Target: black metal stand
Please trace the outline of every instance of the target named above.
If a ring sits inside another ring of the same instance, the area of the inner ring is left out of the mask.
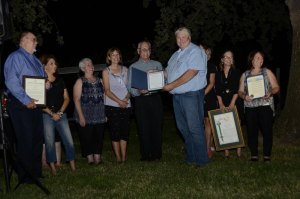
[[[11,173],[14,169],[16,172],[16,164],[18,163],[18,166],[22,168],[25,172],[25,174],[24,179],[21,179],[14,189],[15,190],[22,184],[25,177],[29,177],[41,190],[45,192],[45,194],[50,195],[50,191],[46,188],[36,176],[32,175],[32,174],[22,163],[17,161],[14,148],[11,144],[13,141],[13,139],[10,140],[10,145],[7,141],[7,137],[5,133],[5,129],[3,124],[3,115],[7,115],[6,119],[8,120],[8,115],[7,111],[3,111],[2,101],[3,99],[3,94],[1,90],[1,107],[0,115],[1,129],[2,142],[3,150],[3,157],[4,169],[6,185],[6,192],[10,192],[10,179],[11,175],[9,171],[8,160],[8,155],[10,156],[9,158],[11,165],[11,169],[12,167]]]
[[[0,105],[1,109],[0,114],[0,121],[1,139],[2,141],[0,145],[0,149],[2,149],[3,153],[3,164],[5,180],[6,188],[6,192],[7,194],[10,190],[10,184],[9,169],[8,165],[7,150],[7,145],[4,130],[3,118],[2,101],[2,92],[1,94],[1,98]]]

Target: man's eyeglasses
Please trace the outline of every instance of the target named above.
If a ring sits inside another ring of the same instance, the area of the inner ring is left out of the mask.
[[[151,50],[152,49],[148,49],[142,48],[144,49],[139,48],[140,51],[145,52],[150,52]]]
[[[35,37],[25,37],[28,39],[33,42],[37,42],[37,38]]]

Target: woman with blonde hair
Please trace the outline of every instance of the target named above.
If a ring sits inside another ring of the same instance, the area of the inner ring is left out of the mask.
[[[128,68],[122,65],[122,56],[121,51],[117,48],[110,48],[107,52],[106,62],[108,66],[102,73],[105,95],[105,110],[108,120],[110,136],[112,143],[113,150],[117,161],[117,163],[124,163],[126,159],[127,144],[129,137],[130,114],[130,110],[131,105],[130,100],[130,95],[127,89],[127,74]]]

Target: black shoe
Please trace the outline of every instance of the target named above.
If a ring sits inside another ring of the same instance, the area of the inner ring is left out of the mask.
[[[271,160],[272,159],[268,156],[264,156],[264,162],[270,162]]]
[[[258,157],[256,156],[252,156],[250,160],[250,161],[255,162],[259,161],[258,160]]]

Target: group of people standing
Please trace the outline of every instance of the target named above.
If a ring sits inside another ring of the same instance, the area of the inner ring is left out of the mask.
[[[210,61],[211,50],[204,46],[200,47],[191,42],[191,31],[184,27],[176,30],[175,35],[177,44],[179,48],[171,57],[164,71],[166,82],[162,90],[172,94],[176,124],[184,139],[185,155],[185,163],[202,167],[207,164],[212,155],[213,140],[211,134],[211,127],[208,117],[208,111],[219,108],[223,111],[230,110],[237,106],[241,118],[244,113],[252,162],[258,160],[258,134],[260,129],[264,138],[264,161],[270,161],[272,148],[272,121],[274,113],[274,103],[273,96],[279,92],[279,86],[275,76],[270,70],[264,67],[264,54],[260,51],[252,51],[249,56],[249,69],[242,74],[234,66],[233,51],[225,51],[221,59],[219,70]],[[75,106],[74,117],[79,128],[79,137],[81,148],[81,155],[86,158],[88,163],[97,165],[103,162],[102,157],[103,140],[105,123],[108,122],[110,138],[117,163],[124,163],[126,159],[127,144],[129,137],[130,117],[133,105],[130,98],[134,97],[134,107],[140,142],[140,161],[147,161],[161,160],[162,156],[162,138],[163,108],[162,101],[159,91],[151,91],[132,87],[132,69],[136,69],[144,71],[163,71],[162,63],[150,59],[151,51],[151,44],[147,41],[142,41],[138,43],[137,52],[139,59],[128,67],[123,65],[121,51],[117,48],[110,48],[107,52],[106,60],[107,68],[102,71],[102,78],[95,76],[93,61],[89,58],[84,58],[79,61],[79,68],[83,75],[76,80],[73,89],[73,98]],[[20,48],[9,55],[5,63],[4,69],[5,83],[8,90],[9,101],[8,105],[9,111],[16,136],[17,152],[17,171],[20,183],[32,183],[31,175],[37,178],[42,178],[41,163],[43,143],[45,143],[46,159],[50,166],[52,174],[56,174],[55,130],[59,134],[66,152],[66,159],[70,164],[71,171],[75,171],[75,153],[73,140],[65,111],[70,101],[68,93],[63,80],[57,73],[57,61],[53,55],[45,54],[39,60],[34,54],[37,44],[37,37],[31,32],[23,32],[20,39]],[[25,91],[23,85],[24,76],[41,77],[46,78],[46,104],[41,109],[37,107],[36,100],[31,98]],[[260,99],[248,94],[247,78],[258,74],[263,75],[266,95]],[[237,155],[241,156],[241,149],[237,148]],[[229,151],[225,150],[225,156],[229,158]]]
[[[207,66],[207,85],[205,89],[205,101],[204,105],[205,109],[205,118],[204,120],[208,153],[209,159],[212,155],[213,146],[212,131],[210,121],[208,117],[208,111],[220,108],[223,112],[230,111],[236,108],[241,123],[246,125],[248,142],[248,145],[250,149],[251,156],[250,161],[259,161],[258,150],[258,137],[260,130],[263,137],[263,160],[268,163],[271,159],[271,155],[273,139],[273,133],[272,129],[273,119],[275,112],[274,100],[273,96],[279,92],[280,88],[276,78],[272,71],[266,68],[264,64],[264,53],[259,50],[254,50],[249,53],[248,58],[248,68],[244,73],[240,73],[240,70],[235,67],[234,60],[234,55],[231,50],[227,50],[222,54],[219,67],[215,66],[209,60]],[[257,98],[249,94],[247,82],[247,78],[254,77],[262,74],[264,83],[265,96]],[[205,51],[209,59],[211,55],[211,49],[200,45]],[[236,148],[237,156],[241,158],[241,148]],[[229,158],[230,154],[228,149],[225,150],[225,157]]]
[[[258,161],[258,136],[260,130],[263,136],[263,160],[268,163],[271,159],[273,131],[272,133],[273,116],[275,115],[274,100],[273,96],[279,92],[280,88],[276,78],[272,71],[266,68],[264,64],[264,53],[259,50],[253,50],[248,57],[248,70],[241,74],[239,70],[235,68],[233,52],[230,49],[223,52],[218,69],[210,61],[211,49],[204,47],[200,48],[191,42],[191,31],[184,27],[178,29],[175,33],[176,41],[179,48],[170,58],[166,70],[167,82],[163,89],[170,92],[173,96],[173,104],[176,121],[179,130],[184,138],[185,152],[185,159],[186,163],[198,166],[202,166],[208,163],[212,155],[213,140],[212,139],[212,131],[207,112],[218,108],[224,112],[232,110],[236,107],[240,118],[246,125],[248,138],[248,143],[251,154],[250,161]],[[265,95],[261,97],[256,97],[250,94],[248,90],[248,83],[247,78],[253,77],[262,74],[264,83],[264,91]],[[237,156],[241,157],[241,148],[237,148]],[[225,150],[225,157],[229,158],[229,150]],[[246,121],[243,121],[244,116]]]
[[[129,135],[130,120],[132,109],[131,96],[135,97],[135,111],[139,132],[141,160],[144,161],[159,160],[162,155],[162,142],[161,138],[162,130],[162,103],[159,94],[146,90],[142,90],[131,88],[131,69],[134,67],[143,70],[162,70],[162,65],[156,61],[150,60],[151,45],[148,41],[143,41],[138,44],[137,52],[139,56],[139,60],[134,63],[128,68],[123,65],[122,56],[120,49],[113,47],[107,51],[106,62],[107,66],[102,72],[102,79],[95,76],[93,61],[89,58],[85,58],[80,61],[79,66],[84,75],[77,80],[73,89],[75,108],[75,119],[79,127],[79,137],[81,145],[82,156],[87,158],[89,164],[98,164],[102,162],[103,135],[104,131],[104,123],[108,123],[110,137],[112,147],[117,163],[124,163],[126,160],[126,154]]]

